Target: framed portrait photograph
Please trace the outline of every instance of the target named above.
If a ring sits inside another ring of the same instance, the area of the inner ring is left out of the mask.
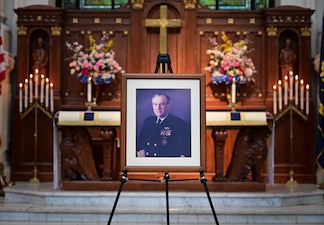
[[[195,171],[204,166],[205,160],[205,74],[136,74],[126,73],[122,75],[122,98],[121,121],[121,151],[122,167],[138,171],[174,171]]]

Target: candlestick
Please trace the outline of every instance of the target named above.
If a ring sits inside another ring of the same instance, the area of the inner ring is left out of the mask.
[[[289,95],[289,100],[291,101],[293,98],[293,73],[291,70],[289,73],[289,82],[290,82],[289,86],[290,90]]]
[[[276,85],[273,85],[273,112],[275,116],[277,113],[277,106],[276,91]]]
[[[33,101],[33,76],[34,75],[30,74],[29,85],[30,97],[29,95],[30,99],[29,97],[30,100],[29,103],[31,104]]]
[[[46,81],[45,94],[45,108],[48,108],[49,104],[49,78],[46,78],[45,83]]]
[[[298,75],[295,75],[295,105],[298,105],[298,83],[299,85],[298,79]]]
[[[22,104],[23,104],[22,101],[22,90],[23,84],[21,83],[19,83],[19,113],[23,112],[22,111],[22,107],[23,109]]]
[[[40,95],[40,103],[43,104],[44,100],[44,92],[45,78],[44,74],[42,74],[41,76],[41,80]]]
[[[282,109],[282,81],[280,80],[278,80],[278,95],[279,107],[279,111],[283,110]]]
[[[35,73],[34,77],[35,83],[35,97],[37,100],[38,96],[38,80],[39,78],[38,69],[35,69]]]
[[[303,110],[304,108],[304,81],[302,78],[300,81],[301,88],[300,89],[300,109]]]
[[[25,83],[24,88],[25,89],[24,92],[25,92],[24,95],[24,108],[27,108],[28,106],[28,79],[25,79]]]
[[[88,78],[87,89],[87,102],[91,102],[92,100],[92,88],[91,77]]]
[[[54,112],[54,102],[53,87],[53,83],[50,83],[50,112]]]
[[[285,79],[284,86],[284,105],[287,106],[288,104],[288,76],[286,75],[284,79]]]
[[[309,113],[309,84],[306,84],[306,115],[310,114]]]
[[[234,105],[236,101],[236,81],[234,77],[233,76],[232,87],[232,104]]]

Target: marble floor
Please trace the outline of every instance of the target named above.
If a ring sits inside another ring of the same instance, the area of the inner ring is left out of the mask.
[[[5,189],[5,196],[0,198],[0,224],[7,225],[100,225],[107,224],[117,192],[87,191],[73,191],[53,190],[53,183],[43,183],[36,185],[22,182]],[[324,190],[317,188],[315,184],[300,184],[290,187],[283,184],[267,185],[265,192],[247,193],[228,193],[224,192],[218,193],[210,193],[211,199],[216,212],[219,224],[256,224],[265,225],[282,224],[286,225],[303,224],[324,225]],[[136,225],[140,224],[149,225],[159,225],[166,224],[165,192],[122,192],[115,211],[111,224]],[[195,193],[178,192],[169,194],[170,202],[170,224],[187,225],[200,224],[207,225],[216,224],[209,204],[206,197],[206,193]]]

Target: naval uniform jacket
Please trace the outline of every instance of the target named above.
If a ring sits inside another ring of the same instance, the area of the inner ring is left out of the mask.
[[[185,121],[170,114],[159,124],[156,123],[157,119],[155,115],[147,118],[144,123],[142,130],[138,139],[137,140],[137,151],[144,149],[145,151],[146,157],[179,157],[183,154],[186,158],[191,156],[191,144],[190,131],[189,127]]]

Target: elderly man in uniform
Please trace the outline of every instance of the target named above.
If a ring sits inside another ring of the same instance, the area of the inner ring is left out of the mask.
[[[157,93],[152,98],[152,105],[153,111],[155,115],[148,117],[145,121],[141,132],[138,138],[137,143],[137,157],[191,157],[191,145],[190,131],[189,127],[185,121],[180,118],[170,114],[171,105],[169,96],[163,93]]]

